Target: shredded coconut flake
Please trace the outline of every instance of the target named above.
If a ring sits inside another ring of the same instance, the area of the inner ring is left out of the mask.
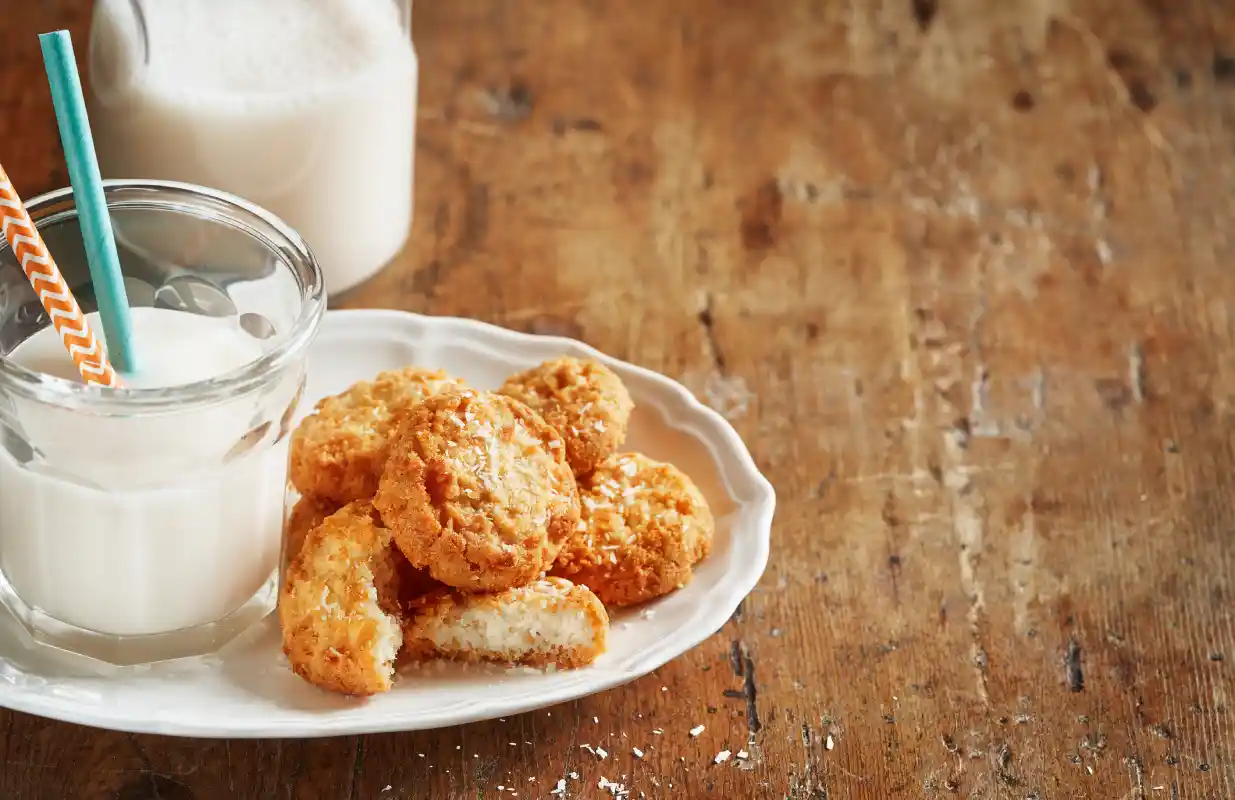
[[[555,795],[564,795],[566,788],[566,781],[564,778],[558,780],[554,789],[550,791],[550,794]]]
[[[643,751],[636,747],[631,749],[635,757],[641,759],[644,757],[644,751]]]
[[[598,787],[603,790],[607,790],[613,798],[625,798],[629,797],[629,790],[622,784],[610,781],[602,776],[598,782]]]
[[[602,760],[606,759],[608,755],[607,751],[602,748],[597,747],[595,751],[596,755]]]
[[[692,737],[696,737],[702,733],[705,729],[705,725],[699,725],[689,731],[689,735]]]
[[[745,750],[740,750],[734,755],[738,759],[746,759],[749,757],[749,753]]]
[[[833,738],[831,734],[829,734],[826,739],[825,744],[826,749],[830,751],[830,750],[834,749],[835,743]]]
[[[719,764],[728,761],[732,752],[728,750],[721,750],[715,757],[713,761],[714,764]]]

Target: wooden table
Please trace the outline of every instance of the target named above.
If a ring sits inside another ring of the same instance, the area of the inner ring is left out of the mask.
[[[1225,2],[1148,0],[673,2],[423,0],[414,23],[423,65],[415,235],[399,262],[344,303],[469,316],[524,330],[568,335],[681,380],[731,419],[780,493],[771,565],[762,583],[722,632],[653,675],[599,696],[515,718],[432,732],[305,741],[191,741],[99,731],[0,713],[0,798],[543,798],[566,775],[571,797],[602,797],[601,776],[649,798],[1229,798],[1235,796],[1235,543],[1232,339],[1235,325],[1235,8]],[[86,42],[86,2],[9,2],[0,7],[0,155],[21,190],[29,194],[67,184],[34,33],[65,25]],[[749,756],[713,765],[722,748]],[[603,745],[605,761],[579,747]]]

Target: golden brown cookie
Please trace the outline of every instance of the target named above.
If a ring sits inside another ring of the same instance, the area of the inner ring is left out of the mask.
[[[563,548],[551,573],[590,587],[607,606],[618,607],[636,604],[673,591],[690,581],[693,566],[709,553],[715,525],[706,500],[690,479],[678,469],[634,452],[612,456],[578,484],[583,512],[577,528]]]
[[[605,607],[591,591],[561,578],[546,578],[524,586],[490,594],[475,594],[446,590],[427,595],[411,607],[404,628],[405,658],[414,662],[437,658],[465,661],[489,661],[540,667],[574,668],[592,663],[606,649],[609,621]]]
[[[368,502],[356,502],[343,507],[309,531],[297,556],[291,560],[280,594],[279,611],[284,651],[294,671],[305,680],[325,689],[349,695],[367,695],[387,691],[392,685],[394,662],[402,642],[398,555],[391,543],[390,533],[378,525],[373,509]]]
[[[558,433],[534,412],[510,397],[472,390],[453,390],[428,398],[403,418],[391,442],[390,455],[373,502],[401,551],[414,566],[428,569],[433,577],[450,586],[473,591],[494,591],[527,583],[543,574],[579,518],[578,494]]]
[[[532,369],[508,378],[499,391],[522,402],[538,412],[549,424],[557,429],[565,441],[567,460],[576,476],[586,475],[624,443],[629,420],[634,404],[624,384],[612,370],[595,360],[561,357],[544,363]]]
[[[328,500],[305,496],[299,499],[290,512],[284,528],[284,536],[283,555],[285,563],[290,563],[299,553],[302,545],[309,531],[316,527],[325,519],[340,509],[341,505]]]
[[[323,399],[317,405],[314,413],[303,420],[291,437],[289,469],[291,483],[302,494],[332,501],[340,505],[355,500],[370,500],[375,492],[387,454],[387,443],[395,420],[408,409],[418,404],[426,397],[448,388],[462,387],[462,382],[442,372],[409,367],[380,373],[374,380],[358,382],[343,393]]]
[[[285,529],[284,562],[289,564],[300,551],[307,534],[341,507],[332,502],[303,496],[295,505],[290,513]],[[431,577],[427,571],[413,567],[396,547],[392,547],[391,554],[398,573],[398,601],[405,606],[428,592],[443,588],[443,584]]]

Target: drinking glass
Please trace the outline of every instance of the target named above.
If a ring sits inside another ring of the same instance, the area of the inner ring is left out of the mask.
[[[301,237],[274,215],[242,199],[203,187],[160,181],[104,181],[105,195],[120,245],[120,259],[130,305],[216,317],[237,336],[253,336],[261,357],[235,371],[199,382],[156,389],[107,389],[28,370],[4,357],[50,323],[7,243],[0,246],[0,600],[36,641],[113,664],[135,664],[210,653],[267,615],[275,607],[287,468],[287,439],[306,378],[308,347],[316,332],[325,306],[320,269]],[[96,309],[71,188],[36,197],[26,205],[76,298],[86,313]]]

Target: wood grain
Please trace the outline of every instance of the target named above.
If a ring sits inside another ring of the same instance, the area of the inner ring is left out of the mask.
[[[397,263],[342,304],[470,316],[519,329],[575,336],[609,353],[679,378],[733,421],[780,495],[772,562],[764,581],[724,630],[656,674],[602,695],[510,719],[427,733],[300,741],[193,741],[107,733],[0,712],[0,796],[7,798],[542,798],[565,776],[571,797],[600,797],[602,776],[649,798],[1226,798],[1235,796],[1235,639],[1231,494],[1235,269],[1235,7],[1205,0],[973,0],[604,2],[418,2],[414,24],[422,65],[415,232]],[[33,33],[65,25],[85,42],[88,4],[64,1],[0,4],[0,156],[27,195],[67,183]],[[750,756],[713,765],[722,748]],[[579,747],[603,745],[605,761]]]

